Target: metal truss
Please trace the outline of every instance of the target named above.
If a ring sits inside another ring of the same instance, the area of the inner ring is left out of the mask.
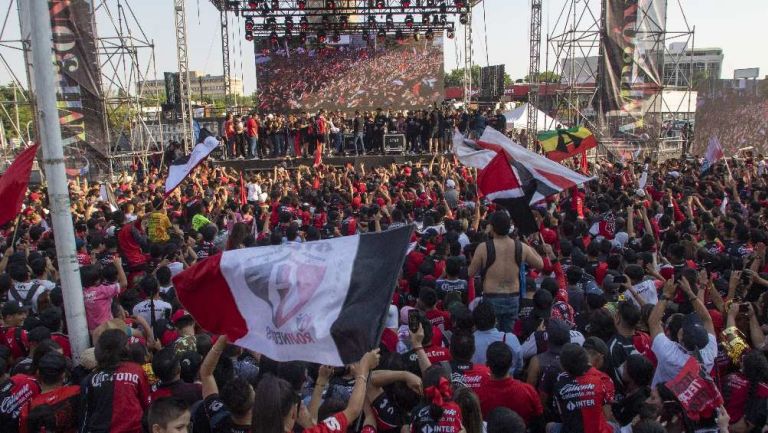
[[[530,32],[529,71],[528,77],[529,85],[528,101],[529,105],[527,123],[527,135],[528,139],[527,144],[528,148],[535,148],[534,143],[536,142],[537,130],[537,116],[539,104],[539,82],[541,47],[541,31],[542,9],[542,0],[532,0],[531,5]]]

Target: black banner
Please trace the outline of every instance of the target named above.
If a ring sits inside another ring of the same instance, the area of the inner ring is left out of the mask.
[[[94,22],[93,5],[89,0],[50,0],[49,7],[53,36],[55,65],[57,76],[57,99],[63,144],[67,161],[68,173],[81,168],[88,157],[107,157],[107,136],[105,128],[100,71]]]
[[[633,79],[636,73],[634,69],[637,32],[638,10],[638,0],[604,0],[604,21],[601,39],[602,45],[602,57],[600,63],[600,75],[599,101],[604,112],[619,110],[626,111],[631,113],[642,109],[642,102],[635,91]]]

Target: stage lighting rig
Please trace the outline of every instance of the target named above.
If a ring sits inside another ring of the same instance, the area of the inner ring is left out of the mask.
[[[377,24],[375,16],[371,16],[373,15],[369,16],[368,16],[367,20],[368,22],[368,26],[373,29],[377,28]]]
[[[297,4],[298,9],[303,10],[306,8],[306,0],[297,0],[296,4]]]
[[[307,31],[309,28],[309,22],[307,18],[307,17],[304,16],[300,18],[300,27],[301,31]]]
[[[335,0],[327,0],[326,3],[326,8],[330,10],[332,10],[336,9],[336,4]]]
[[[384,9],[386,6],[386,2],[383,0],[376,0],[375,5],[377,9]]]
[[[440,16],[440,23],[443,27],[444,26],[447,24],[447,15],[443,14],[441,15]]]
[[[271,3],[272,9],[275,10],[275,11],[280,9],[280,5],[279,0],[272,0]]]
[[[370,38],[370,34],[368,30],[366,29],[364,29],[362,33],[362,39],[366,41],[368,41]]]
[[[430,21],[430,14],[426,13],[423,13],[422,16],[422,25],[428,25]]]
[[[285,19],[285,25],[286,31],[292,31],[294,27],[293,17],[291,16],[286,16]]]
[[[349,17],[346,15],[341,15],[339,18],[339,22],[342,29],[347,29],[349,24],[348,19]]]
[[[253,33],[249,31],[246,31],[245,34],[245,39],[250,42],[251,41],[255,40],[254,39]]]
[[[461,9],[462,8],[466,7],[466,1],[464,0],[454,0],[454,4],[456,7]]]
[[[393,29],[394,27],[394,19],[392,14],[391,13],[386,15],[386,25],[387,29]]]
[[[300,32],[299,35],[299,40],[302,45],[306,43],[307,39],[307,34],[304,32]]]
[[[267,27],[270,29],[268,30],[276,31],[277,29],[277,21],[275,17],[268,17],[266,21]]]
[[[428,40],[432,40],[434,36],[433,30],[431,28],[427,28],[427,29],[425,33],[425,38]]]
[[[249,1],[248,3],[248,7],[251,9],[257,9],[258,7],[258,2],[256,1]]]
[[[286,28],[284,35],[286,38],[290,38],[292,35],[292,34],[291,30],[290,30]]]
[[[321,22],[326,25],[328,25],[330,23],[330,19],[329,15],[323,15],[321,19]]]
[[[264,17],[265,16],[269,15],[270,11],[270,9],[266,2],[262,4],[261,13]]]
[[[323,44],[326,42],[327,36],[325,31],[323,30],[321,30],[317,32],[317,39],[319,43]]]
[[[402,8],[409,8],[411,5],[411,0],[401,0],[401,4]]]
[[[414,24],[414,19],[412,15],[411,14],[407,14],[404,20],[404,22],[408,28],[412,28]]]
[[[447,9],[447,5],[444,1],[440,3],[439,10],[442,15],[443,14],[447,13],[448,7]]]
[[[332,40],[334,43],[338,43],[340,40],[340,34],[338,30],[337,30],[333,32],[332,36]]]
[[[462,25],[466,25],[468,22],[468,18],[467,14],[463,13],[459,15],[459,21]]]
[[[384,40],[386,37],[386,33],[384,29],[382,28],[383,29],[379,29],[377,33],[377,38],[380,40]]]
[[[245,23],[245,29],[246,31],[250,31],[252,32],[255,26],[253,19],[249,17],[250,18],[246,18]]]
[[[427,7],[432,8],[436,7],[436,0],[427,0],[426,5]]]
[[[276,32],[274,31],[269,35],[270,42],[272,45],[276,45],[278,42],[278,36]]]
[[[403,41],[405,38],[403,31],[398,29],[395,33],[395,39],[398,41]]]

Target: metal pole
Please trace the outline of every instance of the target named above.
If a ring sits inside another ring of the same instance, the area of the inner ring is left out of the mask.
[[[58,264],[62,287],[68,332],[72,348],[73,358],[77,362],[82,351],[89,347],[89,338],[78,262],[76,258],[74,232],[70,211],[68,185],[65,172],[64,155],[56,99],[56,90],[54,70],[52,62],[52,33],[47,0],[30,0],[31,37],[32,65],[37,113],[40,136],[36,139],[42,144],[43,168],[46,175]]]

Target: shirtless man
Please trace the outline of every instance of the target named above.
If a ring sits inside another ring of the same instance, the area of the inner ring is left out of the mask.
[[[490,218],[491,231],[496,257],[494,262],[486,271],[483,281],[483,298],[492,304],[498,320],[498,329],[503,332],[511,332],[519,311],[520,283],[520,274],[515,255],[515,241],[508,236],[511,224],[509,215],[504,211],[496,211]],[[485,242],[478,245],[468,271],[470,279],[485,267],[486,260],[488,256]],[[522,247],[522,263],[526,263],[530,267],[540,270],[544,266],[541,256],[529,246],[523,242]]]

